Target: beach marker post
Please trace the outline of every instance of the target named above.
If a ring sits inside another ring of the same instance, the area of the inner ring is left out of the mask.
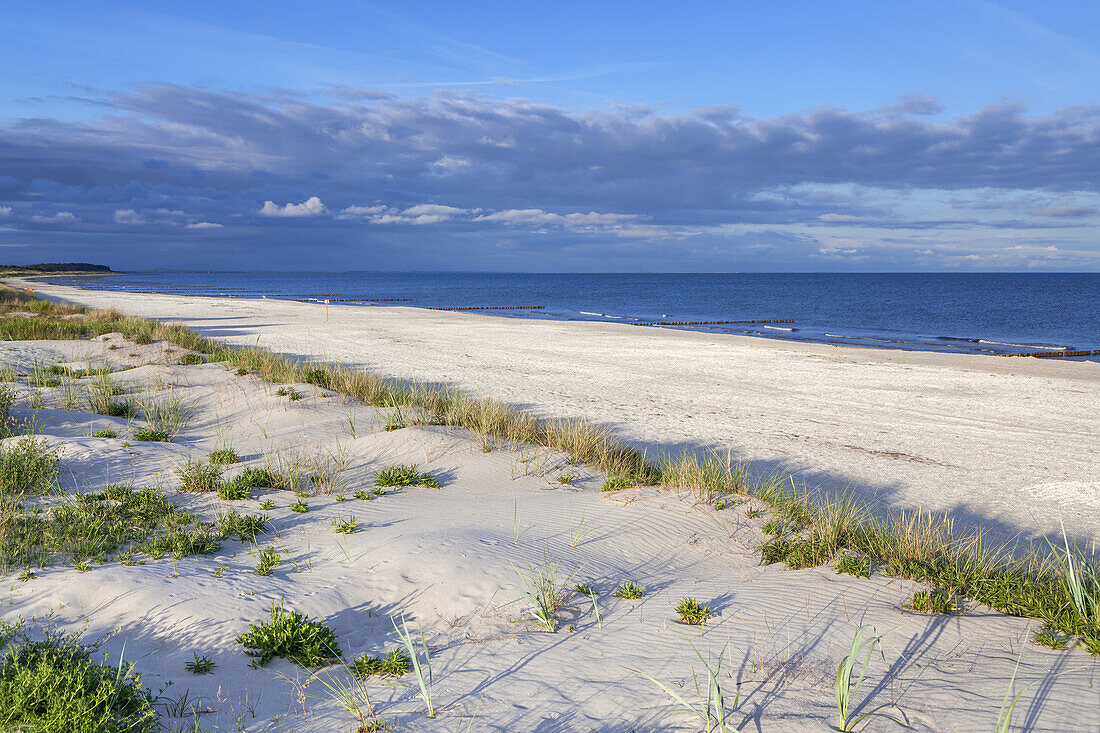
[[[328,313],[329,299],[325,299],[324,301],[325,305],[325,321],[328,322],[329,318]]]

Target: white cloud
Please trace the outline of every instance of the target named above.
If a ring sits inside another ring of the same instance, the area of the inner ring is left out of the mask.
[[[834,223],[857,222],[862,220],[862,217],[852,215],[833,213],[829,213],[818,216],[817,220],[828,223]]]
[[[132,225],[145,224],[145,219],[133,209],[124,209],[122,210],[115,210],[114,215],[114,222],[121,224]]]
[[[185,228],[190,229],[196,229],[200,230],[205,229],[218,229],[223,228],[223,224],[203,221],[194,223],[187,224]]]
[[[380,214],[385,211],[387,207],[383,205],[377,205],[365,206],[353,205],[344,208],[336,218],[342,220],[366,218],[375,215]]]
[[[263,216],[287,218],[317,216],[325,213],[327,209],[317,196],[312,196],[300,204],[287,203],[284,207],[280,207],[270,200],[265,201],[263,206],[259,213]]]
[[[11,214],[12,210],[11,206],[0,206],[0,217],[5,217]]]
[[[545,211],[540,209],[510,209],[476,217],[475,221],[495,222],[515,226],[558,226],[573,229],[600,228],[613,228],[636,220],[640,217],[625,214],[589,212],[585,213],[571,213],[563,215]]]
[[[80,220],[72,212],[62,211],[49,216],[43,215],[36,215],[28,217],[28,221],[39,223],[74,223]]]

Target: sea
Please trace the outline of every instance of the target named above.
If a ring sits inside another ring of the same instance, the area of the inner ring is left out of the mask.
[[[936,274],[772,273],[648,274],[373,272],[238,272],[174,271],[43,277],[39,280],[100,290],[239,298],[270,298],[368,307],[397,306],[467,310],[507,317],[619,323],[645,328],[659,327],[876,348],[995,355],[1100,351],[1100,273],[965,273]],[[1075,358],[1100,362],[1100,352]]]

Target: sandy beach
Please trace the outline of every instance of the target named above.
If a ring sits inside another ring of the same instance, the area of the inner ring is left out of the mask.
[[[984,731],[992,729],[1014,673],[1017,689],[1041,679],[1023,698],[1016,721],[1035,731],[1095,730],[1100,703],[1095,656],[1045,649],[1029,642],[1038,622],[1004,616],[967,601],[960,616],[931,616],[902,608],[920,584],[876,574],[867,579],[837,574],[829,567],[798,571],[758,564],[763,517],[745,500],[719,511],[674,492],[652,488],[600,493],[603,476],[543,448],[514,446],[489,450],[466,431],[428,425],[386,431],[387,413],[309,384],[275,385],[217,364],[175,365],[184,352],[162,341],[140,346],[115,334],[89,341],[8,342],[2,354],[22,371],[39,364],[111,367],[121,399],[182,405],[187,413],[168,442],[137,442],[133,436],[146,423],[65,407],[65,388],[16,385],[15,420],[30,421],[61,456],[61,486],[72,493],[99,491],[107,483],[157,488],[183,509],[208,518],[227,511],[265,515],[270,528],[249,543],[226,537],[215,554],[95,564],[84,570],[63,563],[48,565],[23,583],[9,575],[3,617],[44,619],[89,638],[104,637],[109,660],[124,654],[159,698],[169,730],[189,730],[196,710],[203,731],[353,731],[358,724],[319,682],[348,677],[342,664],[311,671],[279,658],[257,669],[235,638],[268,617],[273,603],[321,621],[336,634],[344,660],[384,653],[398,644],[392,621],[403,617],[422,630],[430,650],[436,718],[428,718],[411,676],[365,682],[377,715],[398,731],[699,731],[702,726],[640,672],[695,702],[693,675],[722,656],[721,679],[733,727],[756,731],[822,731],[835,724],[835,668],[861,624],[885,635],[853,704],[901,718],[918,731]],[[257,489],[239,501],[184,490],[178,467],[231,446],[242,460],[224,470],[227,479],[249,468],[273,466],[309,477],[310,490]],[[532,624],[523,580],[550,563],[566,590],[582,582],[598,593],[598,614],[587,597],[568,590],[553,634]],[[387,465],[412,463],[439,480],[440,488],[413,485],[355,499]],[[674,608],[683,597],[697,598],[715,614],[701,627],[680,624]],[[255,573],[262,550],[273,548],[281,559],[270,575]],[[616,598],[612,591],[627,581],[645,587],[641,599]],[[200,655],[217,665],[209,675],[191,674],[185,666]],[[267,326],[302,309],[273,303]],[[864,731],[899,730],[888,718],[870,718]],[[332,524],[354,519],[359,531],[338,535]],[[109,428],[117,438],[92,437]],[[390,319],[419,315],[386,312]],[[308,511],[290,509],[300,499]]]
[[[40,295],[98,308],[116,307],[128,314],[181,323],[226,344],[261,347],[309,359],[333,360],[401,379],[444,384],[499,399],[548,416],[584,417],[612,428],[621,437],[653,451],[706,447],[730,452],[760,474],[783,468],[811,487],[853,492],[888,507],[948,512],[966,526],[982,526],[1002,536],[1056,532],[1062,520],[1070,532],[1086,540],[1100,539],[1100,411],[1100,364],[842,347],[611,324],[548,321],[402,308],[331,306],[305,303],[98,292],[30,282]]]

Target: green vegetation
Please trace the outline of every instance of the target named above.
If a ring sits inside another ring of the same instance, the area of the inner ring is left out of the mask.
[[[645,588],[635,582],[629,581],[620,585],[612,595],[615,597],[625,599],[639,599],[645,596]]]
[[[395,464],[383,469],[376,474],[374,483],[375,487],[398,487],[421,486],[433,488],[440,488],[440,484],[431,474],[419,472],[417,464],[403,465]]]
[[[185,669],[195,675],[203,675],[212,673],[217,665],[207,656],[200,657],[197,653],[193,653],[194,660],[185,664]]]
[[[354,516],[346,518],[334,519],[331,523],[334,532],[341,534],[351,534],[360,531],[360,524]]]
[[[195,353],[186,353],[180,357],[177,363],[179,365],[197,365],[206,363],[206,359],[201,354]]]
[[[872,626],[861,626],[854,635],[849,652],[841,661],[838,666],[835,683],[835,695],[838,713],[838,730],[845,732],[852,731],[859,722],[874,717],[885,717],[904,725],[901,721],[883,713],[871,712],[852,717],[853,699],[858,693],[863,682],[871,656],[879,649],[882,637],[876,634]],[[883,656],[880,650],[878,655]]]
[[[22,626],[5,624],[3,630],[6,643],[0,663],[0,730],[78,733],[151,733],[159,728],[151,694],[141,686],[140,676],[134,674],[132,665],[121,661],[113,664],[92,660],[97,645],[82,645],[76,637],[49,633],[44,640],[33,641]]]
[[[260,551],[258,564],[254,571],[257,575],[266,576],[272,575],[275,568],[277,568],[281,561],[278,551],[271,547],[267,547]]]
[[[191,514],[179,510],[160,492],[152,488],[136,489],[126,486],[107,486],[102,492],[68,495],[46,507],[24,506],[20,501],[6,500],[0,501],[0,570],[45,565],[53,561],[80,562],[91,559],[102,563],[113,557],[130,562],[136,553],[143,552],[156,559],[166,552],[179,557],[217,552],[221,538],[237,533],[239,525],[201,521]]]
[[[909,602],[905,603],[905,608],[916,612],[929,614],[933,613],[950,615],[958,613],[960,609],[955,600],[949,592],[942,589],[924,590],[916,592]]]
[[[681,706],[695,716],[706,733],[740,733],[728,719],[729,712],[721,684],[723,676],[723,659],[729,647],[724,647],[713,664],[705,657],[689,639],[687,640],[706,671],[705,684],[700,684],[699,675],[692,671],[698,702],[690,702],[677,692],[680,686],[670,687],[644,672],[628,668],[627,669],[647,679],[667,694]],[[738,688],[731,707],[736,709],[740,692]]]
[[[118,434],[109,428],[100,431],[92,434],[92,437],[110,439],[114,439],[118,438]]]
[[[286,476],[266,468],[254,468],[250,467],[245,469],[230,482],[238,489],[247,492],[257,488],[288,489],[290,482]]]
[[[221,467],[212,463],[207,465],[189,458],[175,469],[176,474],[180,481],[180,490],[186,492],[211,492],[220,491],[224,486]]]
[[[211,464],[220,465],[231,465],[240,462],[240,458],[234,449],[230,448],[226,448],[213,451],[208,454],[208,459]]]
[[[255,666],[264,666],[276,657],[282,657],[300,666],[313,668],[321,665],[326,659],[338,658],[342,655],[335,633],[322,623],[309,620],[303,615],[285,610],[272,604],[270,622],[251,624],[248,631],[237,638],[237,642],[244,647],[250,656],[256,657]]]
[[[869,578],[871,570],[871,564],[869,559],[865,557],[856,557],[846,554],[839,554],[834,562],[834,569],[839,574],[846,574],[864,578]]]
[[[0,444],[0,499],[15,499],[29,495],[33,496],[45,494],[55,490],[58,473],[59,454],[50,448],[45,439],[32,436],[25,436],[16,441]]]
[[[696,598],[684,597],[680,601],[676,608],[676,612],[681,622],[689,625],[701,625],[711,618],[712,614],[710,607],[700,604]]]
[[[305,513],[309,511],[309,508],[302,498],[298,498],[294,503],[290,505],[289,509],[296,513]]]
[[[357,658],[352,665],[352,671],[358,676],[364,678],[372,676],[393,677],[399,677],[408,673],[411,668],[411,662],[409,656],[400,648],[394,648],[381,658],[367,655]]]
[[[172,442],[170,433],[165,429],[146,428],[142,428],[134,432],[134,440],[144,442]]]
[[[1037,644],[1057,650],[1065,649],[1069,641],[1069,637],[1058,633],[1048,628],[1044,628],[1034,634],[1033,641]]]
[[[601,488],[601,492],[608,492],[621,490],[636,485],[636,482],[632,482],[630,479],[622,477],[610,477],[606,479]]]

